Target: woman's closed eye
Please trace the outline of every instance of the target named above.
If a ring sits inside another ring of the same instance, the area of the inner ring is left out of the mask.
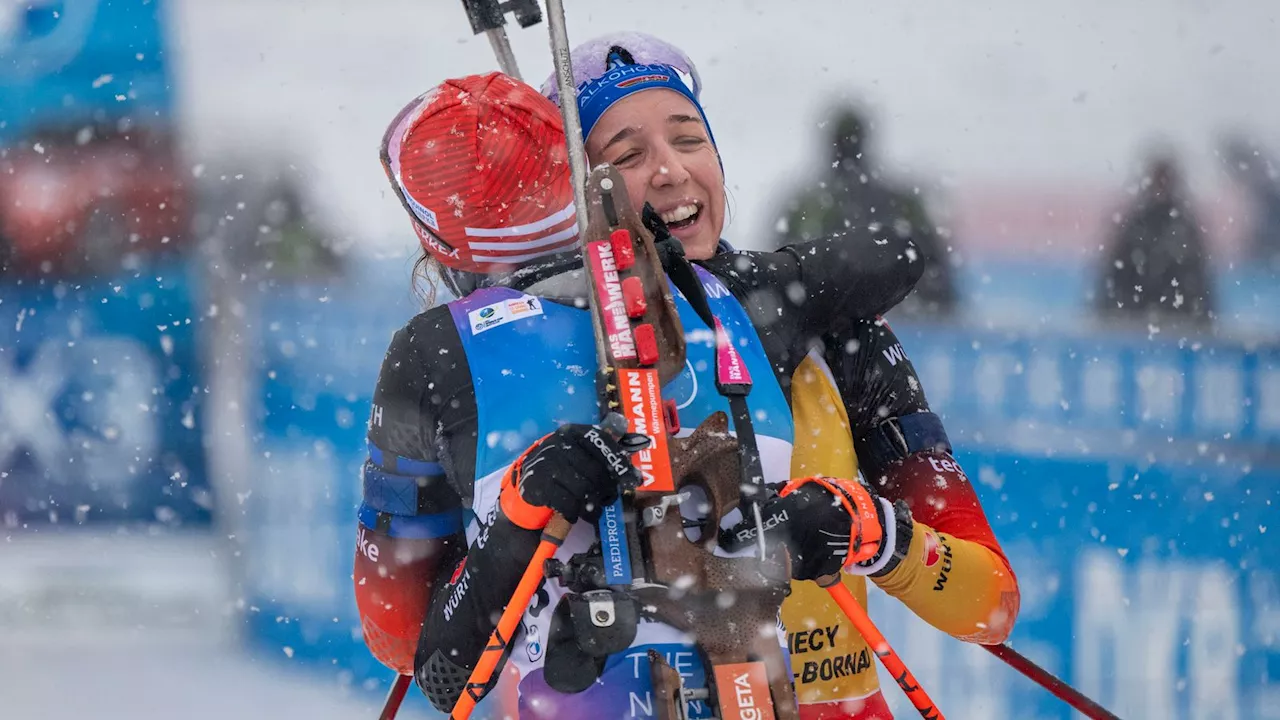
[[[642,154],[639,150],[628,150],[615,157],[611,164],[616,167],[624,167],[635,164]]]

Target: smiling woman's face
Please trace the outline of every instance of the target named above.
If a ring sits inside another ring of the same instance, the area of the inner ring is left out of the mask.
[[[655,89],[635,93],[619,101],[601,116],[586,141],[586,149],[591,165],[608,162],[622,173],[633,205],[638,211],[646,201],[660,214],[691,259],[706,259],[714,255],[723,230],[725,211],[724,179],[717,152],[698,111],[688,99],[673,90]]]

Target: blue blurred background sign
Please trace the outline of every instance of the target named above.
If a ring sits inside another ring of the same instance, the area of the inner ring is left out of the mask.
[[[201,379],[200,314],[194,303],[191,271],[175,265],[148,276],[81,283],[58,282],[0,287],[0,388],[0,509],[6,525],[136,521],[173,526],[183,524],[208,525],[212,503],[206,474],[202,415],[206,390]]]
[[[128,2],[117,0],[35,0],[0,4],[0,144],[22,138],[34,128],[95,120],[116,120],[125,116],[142,123],[169,123],[173,110],[173,95],[166,51],[167,42],[160,0]]]
[[[211,504],[204,464],[198,311],[195,307],[196,272],[184,263],[153,264],[138,251],[177,242],[187,233],[182,194],[172,180],[176,158],[172,141],[173,99],[160,3],[101,0],[38,0],[0,5],[0,262],[6,272],[0,276],[0,372],[5,388],[0,403],[0,509],[10,522],[81,523],[102,520],[208,524]]]

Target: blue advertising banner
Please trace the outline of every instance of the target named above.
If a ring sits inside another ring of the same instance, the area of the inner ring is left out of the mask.
[[[1169,337],[1102,331],[1086,334],[981,330],[959,327],[919,327],[894,323],[894,328],[920,377],[932,406],[945,417],[949,431],[957,447],[986,447],[1029,452],[1033,455],[1155,457],[1161,462],[1186,462],[1223,455],[1222,462],[1240,467],[1280,461],[1280,342],[1233,342],[1204,337]]]
[[[1199,718],[1280,718],[1280,693],[1270,680],[1280,672],[1280,581],[1277,564],[1280,493],[1280,370],[1277,347],[1119,335],[1026,334],[894,324],[905,354],[916,366],[1020,578],[1023,600],[1013,645],[1126,717]],[[253,638],[279,656],[316,661],[354,681],[381,688],[390,675],[363,648],[350,585],[363,435],[378,367],[390,336],[416,309],[404,290],[367,279],[354,287],[280,291],[266,303],[258,331],[261,353],[258,487],[247,501],[252,539],[247,594]],[[1067,707],[984,651],[946,637],[882,594],[872,592],[872,616],[950,718],[1069,718]],[[888,680],[885,695],[907,717],[899,694]]]
[[[40,126],[109,121],[129,115],[138,123],[167,122],[171,116],[173,100],[167,64],[163,9],[161,0],[36,0],[0,5],[0,145]]]
[[[1280,669],[1280,595],[1275,558],[1280,549],[1275,530],[1280,515],[1280,345],[1098,332],[1090,334],[1018,333],[894,325],[936,409],[943,412],[960,460],[978,487],[986,511],[1018,574],[1023,602],[1012,643],[1025,653],[1124,717],[1199,718],[1280,718],[1280,690],[1270,683]],[[873,615],[949,715],[963,717],[1067,718],[1065,706],[985,652],[945,638],[883,595],[873,594]]]
[[[277,657],[312,662],[343,680],[363,682],[375,688],[391,675],[375,661],[362,643],[351,578],[356,539],[356,509],[361,499],[360,469],[366,457],[365,430],[381,360],[394,332],[417,311],[403,264],[383,263],[361,268],[360,283],[278,285],[253,299],[260,311],[249,315],[256,353],[252,365],[254,477],[243,500],[245,545],[245,594],[249,638]],[[381,277],[396,277],[401,282],[380,282]]]
[[[1019,577],[1023,603],[1012,642],[1017,649],[1125,718],[1274,718],[1280,716],[1280,688],[1271,685],[1280,667],[1280,591],[1275,560],[1280,544],[1275,528],[1280,497],[1280,471],[1247,472],[1219,467],[1212,460],[1199,465],[1169,467],[1134,461],[1040,458],[977,451],[958,453],[971,478],[978,479],[983,506]],[[874,592],[871,616],[949,717],[1069,718],[1066,706],[986,652],[951,639],[924,624],[896,601]],[[885,695],[904,717],[910,716],[900,694],[890,686]]]
[[[101,281],[66,282],[46,281],[0,284],[0,513],[7,528],[25,524],[63,524],[108,521],[132,521],[208,525],[212,504],[206,476],[201,417],[204,398],[198,341],[201,314],[194,304],[192,277],[183,266],[166,266],[145,276]]]

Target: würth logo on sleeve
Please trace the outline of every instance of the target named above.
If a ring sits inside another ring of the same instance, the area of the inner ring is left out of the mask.
[[[900,343],[895,343],[894,345],[881,352],[889,363],[891,367],[906,360],[906,354]]]
[[[937,536],[937,547],[940,547],[940,553],[935,548],[935,554],[941,554],[938,559],[941,563],[938,576],[933,587],[934,592],[940,592],[944,590],[949,578],[949,574],[952,570],[953,556],[952,549],[943,536]],[[927,538],[933,537],[933,533],[928,533]]]

